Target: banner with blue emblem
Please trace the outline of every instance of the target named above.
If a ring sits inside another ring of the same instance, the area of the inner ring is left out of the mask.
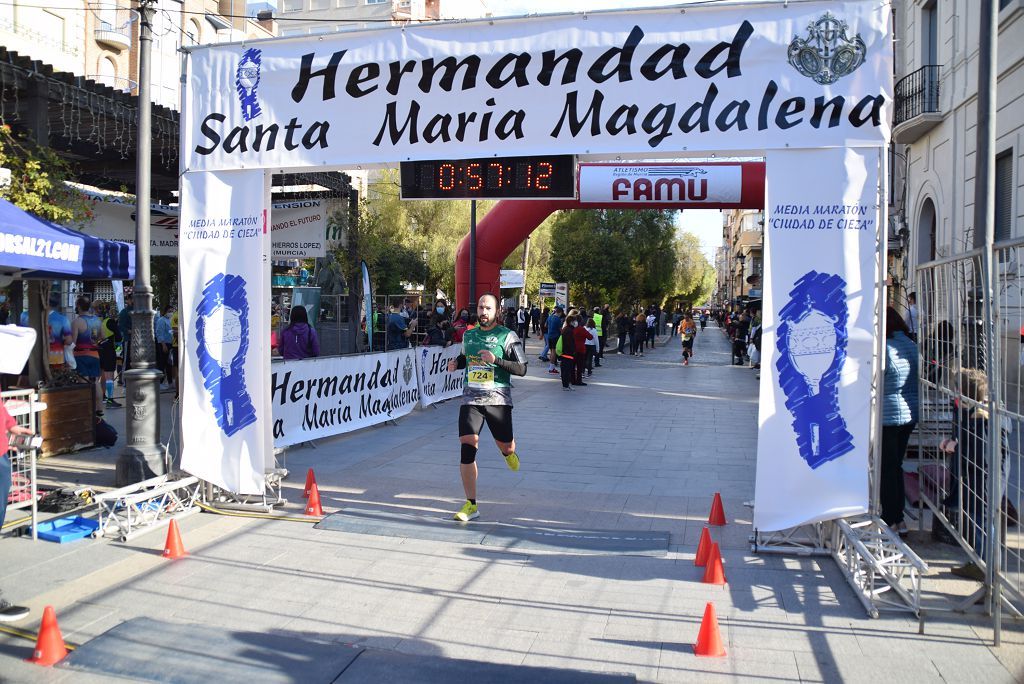
[[[873,360],[875,354],[879,272],[878,254],[883,247],[878,181],[881,157],[877,149],[847,149],[772,151],[767,158],[763,319],[759,425],[754,527],[765,532],[867,512],[869,499],[869,462]]]
[[[230,491],[242,494],[263,494],[265,469],[273,463],[268,379],[269,375],[269,273],[270,237],[266,182],[262,170],[212,173],[183,174],[180,237],[179,303],[180,307],[181,381],[182,469]]]

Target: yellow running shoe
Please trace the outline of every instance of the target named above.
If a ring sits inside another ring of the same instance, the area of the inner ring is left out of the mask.
[[[509,453],[504,455],[505,460],[508,467],[511,471],[518,471],[520,466],[520,461],[517,452],[513,451]]]
[[[478,505],[474,504],[467,500],[461,509],[453,517],[453,519],[466,522],[479,517]]]

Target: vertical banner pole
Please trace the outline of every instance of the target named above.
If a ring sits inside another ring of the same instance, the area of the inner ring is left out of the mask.
[[[882,398],[884,378],[885,338],[885,317],[887,302],[886,280],[887,276],[888,208],[888,156],[884,148],[878,148],[879,161],[878,165],[879,171],[877,249],[876,304],[874,314],[876,345],[873,368],[871,449],[869,463],[871,476],[870,487],[870,510],[873,515],[880,515],[880,487],[882,432]]]

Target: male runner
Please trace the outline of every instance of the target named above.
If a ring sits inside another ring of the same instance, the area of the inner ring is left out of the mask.
[[[477,312],[479,325],[466,331],[463,340],[463,353],[448,363],[448,371],[466,368],[463,398],[459,419],[461,454],[460,472],[467,501],[453,518],[465,522],[479,517],[476,493],[478,470],[475,460],[482,426],[486,423],[510,470],[518,471],[520,462],[515,450],[512,421],[512,407],[510,374],[526,376],[527,362],[522,343],[515,332],[497,323],[499,301],[495,295],[487,293],[479,298]]]

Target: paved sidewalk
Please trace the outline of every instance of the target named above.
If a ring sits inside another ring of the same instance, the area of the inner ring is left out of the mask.
[[[720,330],[712,326],[699,336],[690,367],[681,367],[677,339],[638,358],[610,354],[587,386],[568,394],[536,358],[539,348],[531,338],[529,376],[515,379],[515,425],[523,469],[512,474],[486,436],[480,450],[479,498],[483,520],[526,525],[563,524],[597,530],[668,531],[672,541],[667,557],[598,556],[487,549],[483,546],[316,530],[309,523],[199,515],[181,525],[190,557],[169,563],[158,556],[164,534],[158,531],[129,543],[80,542],[66,547],[14,538],[0,538],[0,583],[9,599],[30,604],[37,621],[44,604],[55,604],[66,640],[80,644],[133,617],[199,624],[237,638],[272,632],[296,640],[355,644],[400,652],[518,665],[635,674],[640,681],[723,681],[751,677],[778,681],[917,682],[969,681],[1010,682],[1023,673],[1021,627],[1008,621],[1001,649],[991,649],[985,621],[956,614],[929,616],[924,636],[917,633],[917,620],[895,614],[871,621],[831,560],[752,555],[748,541],[751,513],[741,502],[752,498],[756,449],[756,381],[752,369],[729,365],[729,347]],[[288,512],[299,514],[305,469],[314,466],[327,513],[344,507],[449,516],[463,501],[458,477],[457,402],[449,402],[398,421],[289,452]],[[727,587],[703,585],[692,558],[715,491],[721,492],[730,525],[712,532],[723,548]],[[110,679],[23,664],[32,644],[0,633],[0,682],[98,682]],[[722,659],[696,658],[691,651],[706,602],[714,600],[728,656]],[[247,662],[277,674],[289,672],[288,654],[254,651]]]

